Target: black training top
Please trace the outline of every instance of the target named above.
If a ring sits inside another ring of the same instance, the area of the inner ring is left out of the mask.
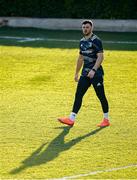
[[[103,48],[101,40],[94,34],[92,34],[92,35],[89,39],[85,39],[84,36],[80,41],[80,54],[83,55],[84,59],[84,63],[82,71],[82,75],[85,76],[87,76],[88,72],[92,69],[97,59],[97,53],[103,52]],[[95,75],[100,76],[102,76],[104,74],[102,66],[100,66],[97,71]]]

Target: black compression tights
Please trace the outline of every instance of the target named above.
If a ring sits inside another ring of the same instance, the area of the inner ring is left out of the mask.
[[[78,84],[75,96],[75,99],[73,107],[72,112],[77,113],[78,113],[79,110],[82,104],[82,100],[84,95],[90,86],[92,84],[96,93],[97,96],[101,103],[102,109],[104,113],[107,113],[109,111],[108,102],[105,95],[103,82],[103,78],[101,77],[93,78],[92,80],[87,77],[81,76],[79,81]]]

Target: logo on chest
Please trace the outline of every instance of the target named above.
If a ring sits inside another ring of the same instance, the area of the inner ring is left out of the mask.
[[[80,47],[82,51],[90,50],[91,52],[92,48],[92,42],[84,42],[80,44]]]

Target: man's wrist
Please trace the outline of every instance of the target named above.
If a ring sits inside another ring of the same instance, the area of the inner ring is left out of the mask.
[[[91,69],[96,73],[97,70],[94,68]]]

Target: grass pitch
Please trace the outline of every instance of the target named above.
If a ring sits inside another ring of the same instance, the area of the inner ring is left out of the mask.
[[[73,79],[75,68],[76,59],[78,54],[78,43],[52,42],[28,42],[20,43],[15,40],[0,39],[0,134],[0,159],[1,163],[0,174],[1,179],[37,179],[58,178],[62,177],[88,173],[93,171],[97,171],[137,164],[137,137],[136,133],[137,121],[137,44],[104,44],[105,50],[105,58],[103,65],[105,72],[105,84],[106,94],[109,102],[111,126],[103,129],[97,129],[96,124],[100,122],[102,118],[102,113],[100,105],[92,87],[88,91],[83,100],[83,104],[73,128],[69,128],[57,122],[57,117],[68,115],[71,111],[73,103],[76,85]],[[68,31],[49,31],[30,29],[0,29],[0,35],[5,36],[44,37],[65,38],[78,39],[81,37],[80,32]],[[82,178],[99,179],[128,179],[137,178],[137,167],[132,167],[126,169],[82,177]],[[137,36],[133,33],[96,33],[104,40],[108,40],[137,41]]]

